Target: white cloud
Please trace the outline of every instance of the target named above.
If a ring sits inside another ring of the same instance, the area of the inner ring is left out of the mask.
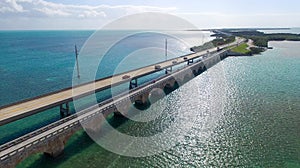
[[[17,12],[21,12],[25,11],[23,10],[23,6],[22,6],[19,4],[17,4],[16,0],[6,0],[5,2],[13,9]]]
[[[210,13],[190,12],[180,12],[174,14],[191,21],[190,22],[194,23],[200,28],[220,28],[229,27],[227,28],[234,27],[300,27],[300,20],[295,18],[300,18],[300,13],[256,13],[238,14],[214,13]]]
[[[69,16],[72,14],[59,9],[50,8],[46,7],[42,7],[44,8],[34,8],[32,9],[40,12],[48,16]]]
[[[0,12],[2,13],[9,12],[13,12],[13,9],[12,9],[8,7],[2,7],[4,6],[0,7]]]
[[[143,12],[155,12],[170,13],[186,19],[200,28],[223,27],[299,27],[300,23],[299,19],[300,13],[273,13],[265,12],[267,13],[246,12],[237,14],[231,13],[227,13],[219,9],[203,10],[199,8],[199,12],[191,10],[191,12],[173,7],[169,7],[165,8],[153,6],[121,5],[98,5],[94,6],[88,5],[74,5],[50,2],[46,0],[0,0],[0,29],[63,29],[95,29],[100,27],[111,21],[127,15]]]
[[[0,12],[4,13],[7,12],[24,12],[23,6],[17,3],[16,0],[5,0],[4,2],[0,2]]]
[[[87,5],[73,5],[49,2],[45,0],[0,0],[0,29],[96,29],[113,20],[121,17],[126,15],[133,14],[141,12],[172,12],[177,10],[173,7],[169,8],[164,8],[152,6],[145,6],[123,5],[99,5],[95,6]]]
[[[96,17],[100,17],[98,16],[102,17],[106,17],[107,16],[105,12],[98,12],[94,10],[86,10],[84,11],[80,14],[77,16],[80,18],[85,18]]]
[[[105,5],[92,6],[86,5],[65,5],[65,4],[49,2],[44,0],[5,0],[4,2],[0,2],[0,12],[7,15],[11,14],[15,12],[23,12],[20,16],[24,16],[24,12],[27,17],[31,16],[40,17],[44,15],[51,17],[51,16],[70,17],[88,18],[99,17],[105,17],[111,14],[114,15],[121,15],[119,16],[126,15],[141,12],[168,12],[173,11],[177,8],[164,8],[148,6],[144,6],[122,5],[113,6]]]

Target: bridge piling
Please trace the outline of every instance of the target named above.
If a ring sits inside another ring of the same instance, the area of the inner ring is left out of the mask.
[[[70,108],[69,103],[60,103],[60,113],[62,118],[67,117],[59,121],[51,124],[51,125],[36,131],[27,135],[19,141],[19,139],[14,140],[6,145],[0,146],[0,167],[14,167],[25,158],[33,154],[42,153],[52,157],[56,157],[63,153],[65,144],[72,134],[79,130],[85,125],[84,129],[96,132],[101,131],[103,123],[108,115],[114,113],[115,116],[122,116],[129,117],[133,112],[128,113],[134,103],[131,102],[138,102],[136,101],[154,103],[169,92],[177,88],[222,60],[222,58],[228,57],[227,51],[217,53],[196,63],[191,59],[188,61],[191,66],[186,66],[178,71],[176,71],[170,75],[166,75],[150,83],[143,87],[134,89],[130,91],[129,95],[123,95],[112,102],[108,101],[97,108],[93,108],[79,112],[80,114],[73,118],[73,116],[65,117],[70,114]],[[129,87],[132,88],[138,87],[137,77],[130,74],[132,76]],[[48,107],[56,107],[60,101],[47,106]],[[154,67],[150,72],[155,72],[157,71]],[[124,79],[120,76],[124,83],[129,81]],[[10,146],[8,148],[4,147],[8,145]],[[30,107],[26,103],[26,107]],[[64,99],[65,102],[69,99]]]
[[[129,89],[132,89],[138,86],[137,79],[138,78],[135,78],[131,80],[129,85]]]
[[[50,149],[46,149],[48,150],[44,152],[44,155],[54,158],[64,153],[64,148],[65,144],[61,141],[60,140],[56,140],[56,143],[55,141],[51,143],[48,144],[49,148]],[[55,146],[52,145],[55,144]]]
[[[131,103],[130,99],[126,99],[128,100],[125,100],[121,102],[118,104],[116,104],[116,109],[118,109],[114,112],[114,116],[116,117],[120,117],[125,116],[129,113],[128,112],[132,105],[132,101]]]
[[[168,74],[170,72],[171,74],[172,70],[172,66],[165,69],[165,74]]]
[[[61,118],[63,118],[69,115],[70,115],[70,110],[69,103],[68,102],[64,104],[60,104],[60,114]],[[65,104],[65,108],[64,106]]]
[[[187,65],[189,65],[193,63],[193,59],[187,61]]]
[[[149,92],[145,93],[144,93],[140,95],[135,97],[133,101],[135,105],[143,105],[147,104],[148,100],[148,98]]]

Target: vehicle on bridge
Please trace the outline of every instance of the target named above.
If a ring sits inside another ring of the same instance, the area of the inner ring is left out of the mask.
[[[61,115],[61,119],[43,127],[0,146],[0,167],[13,167],[30,155],[43,152],[53,157],[59,156],[63,152],[65,143],[75,132],[82,129],[81,122],[86,124],[93,130],[98,132],[101,128],[101,121],[96,122],[98,118],[112,114],[120,115],[116,109],[116,103],[126,107],[131,104],[123,105],[123,102],[127,102],[128,98],[137,102],[146,102],[152,88],[164,89],[170,83],[174,83],[174,77],[178,77],[179,83],[187,82],[186,77],[190,80],[195,76],[200,74],[209,68],[221,61],[223,59],[212,59],[208,61],[209,66],[203,65],[203,63],[194,63],[196,59],[203,60],[210,55],[205,50],[198,53],[177,57],[179,58],[171,61],[174,64],[188,63],[189,66],[185,66],[172,73],[172,76],[164,75],[153,80],[145,85],[137,86],[137,78],[145,76],[166,68],[167,75],[173,65],[170,65],[170,60],[155,64],[127,72],[116,76],[119,80],[113,81],[112,77],[95,80],[95,82],[87,83],[74,87],[51,93],[28,100],[17,103],[0,109],[1,116],[0,117],[0,126],[25,118],[51,108],[59,106],[59,111]],[[110,88],[115,85],[119,85],[128,82],[130,89],[129,93],[117,95],[117,99],[113,98],[108,99],[100,103],[82,110],[73,115],[70,111],[69,103],[73,102],[74,98],[79,99],[96,92],[99,92]],[[224,52],[216,53],[216,55],[226,58],[227,54],[225,51],[229,50],[228,45],[222,45]],[[191,70],[194,75],[188,75],[181,77],[184,74],[189,74]],[[230,46],[236,45],[232,42]],[[214,53],[215,48],[210,51]]]
[[[126,80],[124,79],[129,79],[131,77],[129,75],[125,75],[121,78],[123,79]]]
[[[155,65],[155,69],[160,70],[161,68],[161,66],[159,65]]]

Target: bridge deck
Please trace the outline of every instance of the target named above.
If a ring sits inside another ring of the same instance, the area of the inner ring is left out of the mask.
[[[43,110],[51,108],[63,103],[71,101],[73,98],[77,98],[93,93],[93,92],[103,90],[108,88],[112,85],[115,85],[129,81],[129,79],[122,79],[123,75],[128,75],[132,78],[137,78],[157,71],[153,65],[146,67],[128,72],[127,73],[118,75],[91,83],[86,84],[78,87],[72,88],[67,89],[60,92],[36,98],[10,106],[0,109],[0,125],[2,125],[22,118],[39,112]],[[172,63],[173,59],[159,64],[161,67],[163,69],[173,65]],[[191,54],[186,57],[191,58],[199,57],[199,54]],[[181,63],[187,61],[182,58],[177,58],[177,63]]]
[[[4,107],[0,109],[0,126],[14,121],[34,114],[39,112],[59,105],[68,102],[72,101],[74,97],[74,99],[82,97],[95,92],[109,88],[114,85],[117,85],[126,82],[130,81],[130,79],[122,79],[123,75],[128,75],[132,78],[138,78],[158,71],[153,65],[145,67],[107,78],[98,80],[94,82],[85,84],[77,87],[72,88],[68,88],[64,90],[54,93],[43,96],[38,97],[25,101],[8,106]],[[176,60],[178,64],[185,62],[189,60],[197,58],[207,54],[207,51],[200,52],[187,55],[185,60],[184,57],[180,57],[168,60],[154,65],[160,65],[161,69],[165,69],[169,67],[174,66],[173,61]],[[219,47],[227,47],[230,45],[234,45],[240,41],[238,39],[237,42],[226,45]],[[208,50],[211,52],[217,51],[217,47]]]
[[[79,112],[75,115],[68,116],[67,118],[61,120],[39,129],[15,140],[7,143],[1,146],[0,145],[0,161],[5,159],[7,157],[23,150],[28,147],[30,147],[35,144],[46,139],[51,137],[73,126],[74,126],[80,122],[84,122],[88,119],[95,114],[103,113],[104,109],[119,103],[126,99],[135,95],[142,91],[150,88],[154,85],[162,81],[169,76],[165,76],[158,79],[156,83],[149,83],[143,87],[134,89],[128,94],[122,94],[115,98],[98,106],[98,105],[90,107]],[[180,73],[182,69],[172,74],[172,75],[176,76],[176,74]],[[208,61],[212,58],[207,58],[203,61]]]

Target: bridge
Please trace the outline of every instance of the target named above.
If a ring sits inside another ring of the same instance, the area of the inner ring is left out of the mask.
[[[245,39],[237,38],[235,42],[225,45],[213,48],[208,50],[179,57],[152,65],[113,76],[98,80],[94,82],[88,83],[72,88],[68,88],[60,91],[7,106],[0,109],[0,125],[15,121],[22,118],[35,114],[49,108],[60,106],[60,110],[61,114],[68,114],[69,110],[68,103],[72,101],[88,95],[92,93],[106,89],[123,83],[128,82],[131,89],[128,94],[121,94],[115,97],[102,102],[97,105],[85,109],[72,115],[64,115],[64,118],[0,146],[0,167],[14,167],[25,158],[36,153],[42,152],[53,157],[55,157],[61,154],[67,141],[74,133],[82,128],[81,124],[84,124],[86,129],[93,131],[99,131],[101,127],[102,116],[106,117],[110,114],[120,115],[127,115],[123,113],[121,114],[119,111],[121,107],[125,112],[134,102],[146,103],[150,94],[161,94],[155,88],[174,90],[176,85],[185,83],[227,57],[228,49],[239,44],[244,42]],[[152,82],[146,83],[137,87],[137,80],[141,77],[162,70],[166,70],[166,74]],[[172,72],[171,70],[174,65],[186,63],[185,67]],[[128,75],[128,79],[123,77]]]

